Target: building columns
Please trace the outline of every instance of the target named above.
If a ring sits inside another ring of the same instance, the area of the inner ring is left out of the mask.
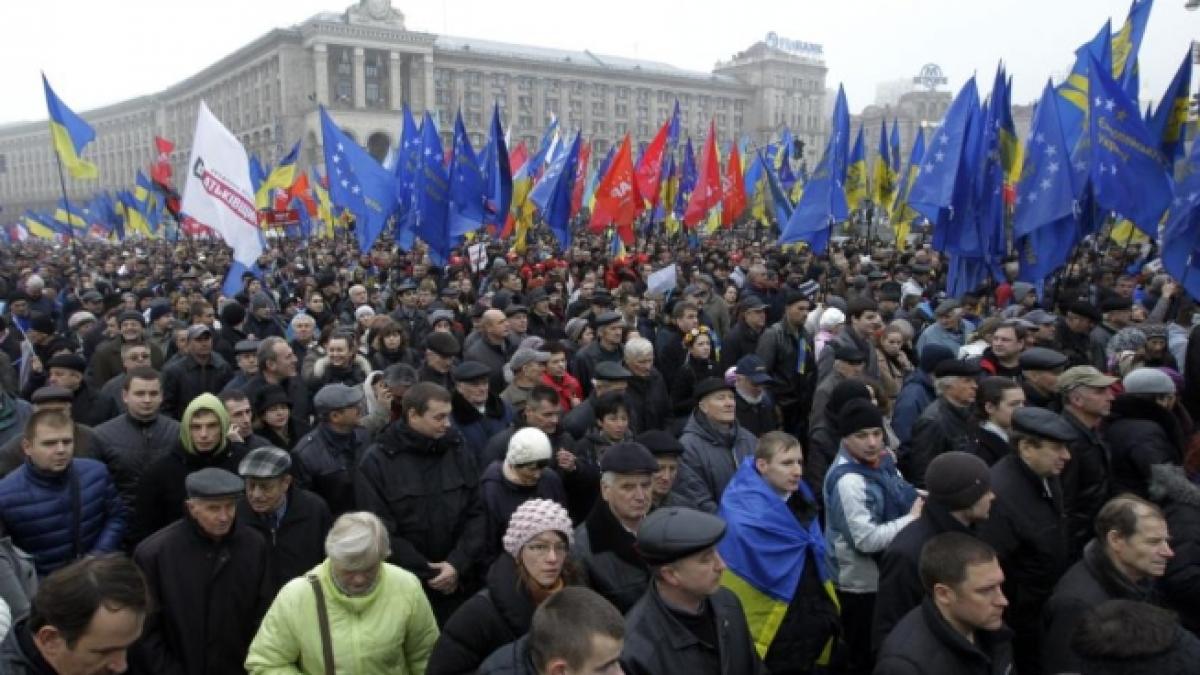
[[[326,43],[318,43],[313,44],[315,81],[314,84],[315,89],[314,93],[316,102],[321,105],[328,106],[329,102],[329,85],[328,76],[329,72],[328,59],[328,51]]]
[[[423,61],[422,65],[424,80],[423,104],[424,110],[433,115],[435,108],[435,98],[434,75],[433,55],[429,53],[423,55]]]
[[[357,109],[362,109],[366,107],[365,94],[365,50],[361,47],[355,47],[353,54],[353,79],[354,107]]]
[[[390,90],[390,110],[400,110],[404,99],[403,88],[403,64],[401,56],[398,52],[392,51],[389,54],[389,69],[388,67]]]

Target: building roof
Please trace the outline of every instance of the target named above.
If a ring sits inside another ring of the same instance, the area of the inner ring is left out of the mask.
[[[586,50],[569,50],[509,43],[460,36],[438,35],[434,43],[434,49],[451,52],[468,52],[551,63],[561,63],[612,70],[627,73],[640,73],[710,82],[715,81],[737,85],[737,80],[732,76],[687,70],[662,62],[599,54]]]

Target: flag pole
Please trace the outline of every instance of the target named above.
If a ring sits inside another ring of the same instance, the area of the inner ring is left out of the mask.
[[[71,253],[75,265],[78,281],[82,284],[82,270],[77,251],[75,242],[74,227],[70,221],[72,211],[66,188],[65,179],[61,157],[57,150],[53,153],[55,156],[59,180],[65,207],[67,214],[67,228]]]

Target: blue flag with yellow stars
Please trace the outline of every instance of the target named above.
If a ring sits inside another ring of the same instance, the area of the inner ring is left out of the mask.
[[[1152,138],[1135,104],[1100,64],[1093,59],[1089,73],[1089,136],[1091,152],[1089,171],[1097,202],[1103,209],[1114,211],[1131,221],[1150,237],[1156,237],[1160,218],[1172,200],[1171,180],[1165,169],[1158,139]]]

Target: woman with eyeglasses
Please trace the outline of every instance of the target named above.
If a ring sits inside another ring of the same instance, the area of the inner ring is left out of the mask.
[[[543,602],[564,587],[578,583],[579,573],[568,557],[573,540],[573,531],[568,513],[561,504],[546,499],[534,499],[525,502],[514,512],[503,538],[504,553],[490,566],[484,589],[465,602],[450,618],[444,626],[426,668],[426,675],[473,674],[492,651],[520,638],[529,631],[534,611]]]
[[[683,343],[687,351],[682,369],[677,374],[663,373],[672,382],[671,393],[673,413],[682,422],[691,413],[695,406],[694,393],[696,383],[711,377],[723,377],[713,353],[713,340],[708,328],[702,325],[687,331],[683,336]]]
[[[548,436],[537,427],[525,427],[514,432],[508,443],[505,459],[493,461],[486,467],[480,480],[480,496],[485,508],[486,532],[485,561],[490,562],[502,552],[502,540],[511,516],[521,504],[531,499],[548,499],[566,505],[566,492],[559,474],[551,468],[553,449]]]

